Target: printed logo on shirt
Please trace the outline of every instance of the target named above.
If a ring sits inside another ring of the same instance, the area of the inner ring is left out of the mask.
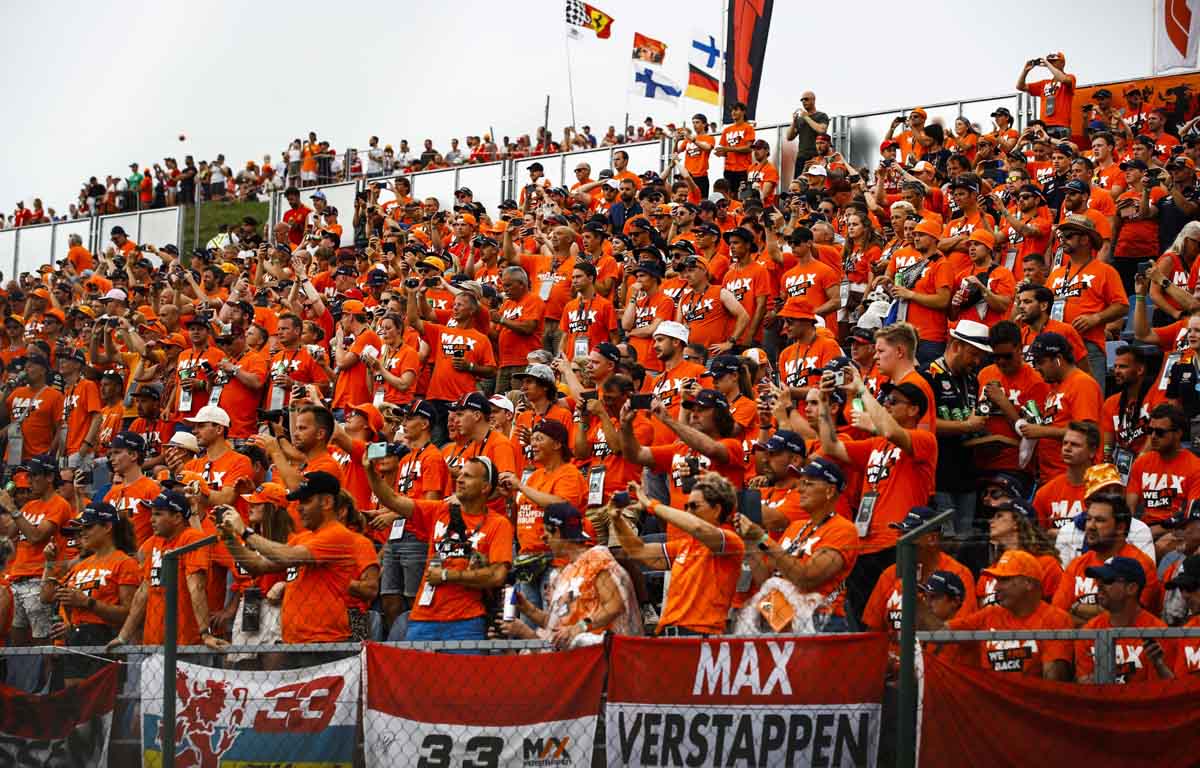
[[[1051,288],[1057,297],[1062,298],[1073,298],[1081,296],[1083,292],[1090,289],[1096,275],[1092,274],[1080,274],[1072,277],[1069,284],[1064,285],[1065,280],[1065,276],[1056,277],[1052,283]]]
[[[473,351],[477,343],[476,339],[465,335],[448,333],[443,332],[440,336],[440,345],[443,355],[448,356],[454,356],[455,351]]]
[[[1075,582],[1074,596],[1077,602],[1086,605],[1092,605],[1096,604],[1096,597],[1097,589],[1094,580],[1089,577],[1076,575]]]
[[[868,483],[877,484],[890,477],[892,468],[900,458],[901,452],[900,448],[889,444],[882,449],[872,450],[868,460],[866,476]]]
[[[792,297],[802,296],[806,294],[808,288],[815,286],[816,282],[816,273],[804,273],[806,274],[792,275],[785,278],[784,283],[784,288],[787,296]]]
[[[575,334],[579,334],[586,333],[593,324],[597,322],[597,310],[593,309],[589,309],[585,311],[580,308],[568,314],[568,332]]]
[[[112,573],[111,569],[105,569],[89,568],[76,571],[71,580],[72,586],[90,595],[91,592],[95,589],[106,586],[108,580]]]
[[[1024,662],[1033,658],[1038,653],[1038,645],[1036,640],[995,640],[985,642],[986,657],[993,671],[1002,672],[1022,672]]]
[[[811,378],[818,373],[818,365],[819,356],[813,355],[786,361],[783,368],[787,384],[793,387],[801,387],[808,386]]]
[[[43,402],[42,398],[40,397],[15,397],[12,404],[12,422],[19,422],[38,409]]]
[[[1141,476],[1142,482],[1142,499],[1146,508],[1161,509],[1175,506],[1179,498],[1183,497],[1184,493],[1183,485],[1184,477],[1168,473],[1143,472]]]
[[[1080,500],[1057,500],[1051,502],[1051,516],[1050,523],[1051,527],[1056,529],[1061,528],[1068,522],[1083,512],[1082,503]]]

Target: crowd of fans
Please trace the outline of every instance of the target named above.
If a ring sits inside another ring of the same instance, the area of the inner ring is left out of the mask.
[[[102,183],[95,175],[85,181],[64,215],[45,207],[40,197],[33,200],[30,207],[18,200],[10,216],[0,215],[0,230],[112,214],[213,201],[252,201],[290,186],[302,187],[346,181],[357,178],[395,175],[607,146],[658,139],[676,132],[675,125],[657,126],[649,116],[641,126],[629,125],[623,134],[612,126],[598,139],[588,126],[563,128],[560,140],[540,126],[533,139],[527,134],[495,142],[489,134],[452,138],[446,151],[435,149],[433,139],[425,139],[422,150],[412,150],[407,140],[401,140],[397,149],[388,144],[381,145],[378,135],[369,137],[366,148],[338,151],[311,131],[306,140],[295,139],[274,159],[267,153],[259,163],[249,159],[240,170],[235,170],[221,153],[213,160],[197,160],[187,154],[182,162],[172,156],[150,166],[130,163],[128,175],[107,175]],[[715,123],[705,129],[716,132]]]
[[[8,284],[0,300],[7,491],[0,493],[0,632],[10,644],[160,644],[164,637],[161,553],[212,534],[219,540],[181,559],[179,643],[208,645],[543,637],[559,648],[598,642],[606,631],[682,636],[736,633],[884,631],[895,641],[901,614],[895,543],[945,510],[951,518],[918,538],[921,627],[963,629],[1200,626],[1200,462],[1191,449],[1200,408],[1198,137],[1150,111],[1097,118],[1085,138],[1064,133],[1074,85],[1060,54],[1029,63],[1052,77],[1023,87],[1043,98],[1042,118],[1018,133],[1002,108],[991,133],[948,136],[918,108],[882,142],[874,168],[852,168],[833,148],[814,94],[805,93],[787,136],[798,143],[796,177],[785,184],[739,104],[732,124],[714,132],[704,114],[676,132],[678,153],[662,174],[629,168],[624,151],[596,175],[582,162],[571,187],[551,187],[535,162],[515,197],[488,211],[463,187],[449,212],[405,188],[367,183],[351,219],[356,246],[338,247],[343,225],[323,198],[289,186],[281,222],[263,231],[248,221],[220,248],[181,254],[173,244],[134,244],[119,227],[98,255],[77,244],[65,261]],[[1095,672],[1088,642],[985,643],[942,649],[988,669],[1087,683]],[[1197,642],[1122,639],[1116,657],[1122,682],[1194,674]],[[229,655],[225,663],[268,668],[311,663],[320,653]],[[101,661],[70,655],[63,677],[77,680]],[[710,157],[724,158],[723,175],[709,179]]]

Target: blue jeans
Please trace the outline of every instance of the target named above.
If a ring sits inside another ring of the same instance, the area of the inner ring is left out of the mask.
[[[852,631],[845,616],[827,615],[819,622],[819,633],[834,634],[849,633]]]
[[[481,616],[476,618],[453,621],[408,621],[405,640],[410,642],[425,641],[482,640],[486,638],[485,618]],[[465,650],[445,651],[449,653],[467,654],[478,653],[478,651]]]
[[[926,367],[945,353],[946,346],[946,342],[939,342],[919,340],[915,353],[915,356],[918,363],[918,367]]]

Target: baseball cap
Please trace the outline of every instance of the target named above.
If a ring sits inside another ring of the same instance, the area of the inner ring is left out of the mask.
[[[669,246],[669,251],[681,251],[690,255],[695,255],[698,253],[693,243],[688,240],[678,240]]]
[[[31,457],[24,464],[25,470],[30,474],[53,474],[57,472],[57,466],[53,456],[49,454],[42,454]]]
[[[1120,163],[1119,167],[1122,170],[1134,169],[1144,171],[1149,170],[1147,165],[1143,160],[1132,158]]]
[[[1187,591],[1193,591],[1200,586],[1200,555],[1193,555],[1185,558],[1181,565],[1171,580],[1167,581],[1165,585],[1166,589],[1181,589]]]
[[[316,495],[327,494],[336,497],[340,493],[341,485],[339,479],[328,473],[321,471],[304,474],[304,480],[300,486],[287,494],[286,499],[290,501],[306,500]]]
[[[341,314],[359,316],[366,314],[366,309],[364,303],[356,299],[350,299],[341,303]]]
[[[1029,349],[1030,356],[1035,362],[1046,357],[1068,354],[1070,349],[1069,343],[1063,335],[1053,332],[1043,332],[1035,338]]]
[[[943,229],[934,219],[924,218],[915,225],[914,232],[928,235],[928,236],[940,239],[943,233]]]
[[[803,438],[798,433],[788,430],[778,430],[764,442],[755,442],[752,450],[763,450],[773,453],[787,451],[803,455],[807,452]]]
[[[104,294],[101,301],[106,301],[115,300],[124,302],[128,300],[128,297],[125,291],[119,288],[112,288]]]
[[[1010,474],[1002,472],[997,472],[985,478],[980,487],[985,488],[989,486],[997,486],[1003,491],[1005,495],[1011,499],[1020,498],[1022,494],[1018,480]]]
[[[700,390],[693,399],[683,400],[682,407],[686,409],[721,408],[725,410],[729,409],[728,401],[722,393],[715,389],[707,388]]]
[[[282,507],[286,506],[288,502],[287,497],[288,493],[286,487],[277,483],[264,483],[256,489],[256,491],[250,494],[242,494],[241,497],[251,504],[268,503],[272,504],[278,507]]]
[[[1176,155],[1169,160],[1165,166],[1167,169],[1172,170],[1182,167],[1189,169],[1195,169],[1195,162],[1188,155]]]
[[[615,364],[620,362],[621,354],[620,350],[615,344],[606,341],[598,344],[591,350],[596,352],[606,359]]]
[[[161,397],[163,389],[162,384],[155,382],[138,384],[138,389],[133,393],[133,397],[149,397],[157,400]]]
[[[592,538],[583,527],[583,515],[575,506],[567,502],[558,502],[545,506],[543,525],[557,527],[560,536],[565,539],[575,541],[583,540]]]
[[[141,434],[130,431],[123,431],[118,433],[114,436],[109,444],[109,449],[124,449],[144,453],[146,450],[146,443],[144,438]]]
[[[489,402],[494,408],[498,408],[509,412],[510,414],[515,412],[515,406],[511,400],[506,396],[502,395],[494,395],[489,400]]]
[[[851,343],[873,344],[875,340],[874,330],[856,326],[849,331],[848,338]]]
[[[1164,520],[1159,523],[1162,527],[1169,529],[1176,529],[1184,527],[1194,521],[1200,521],[1200,499],[1193,499],[1187,509],[1178,511],[1168,519]]]
[[[828,174],[827,170],[823,165],[815,164],[807,168],[804,172],[805,175],[826,177]]]
[[[662,321],[655,330],[654,336],[664,336],[676,339],[687,345],[690,335],[689,327],[674,321]]]
[[[481,413],[485,416],[490,415],[491,409],[491,405],[486,395],[479,391],[473,391],[464,395],[458,400],[450,405],[449,409],[453,411],[470,410],[475,410]]]
[[[557,420],[550,418],[543,418],[532,427],[532,432],[540,433],[553,440],[559,442],[564,451],[569,450],[569,438],[567,427]]]
[[[719,355],[709,360],[709,372],[714,378],[723,375],[731,373],[736,373],[740,370],[741,358],[736,355]]]
[[[967,175],[963,175],[953,180],[949,185],[950,190],[958,188],[966,189],[971,192],[979,193],[979,185],[975,179]]]
[[[966,593],[965,586],[958,575],[950,571],[933,571],[925,584],[921,584],[918,588],[930,595],[944,595],[954,598],[963,598]]]
[[[900,147],[900,144],[896,141],[892,139],[884,139],[879,146],[879,150],[881,153],[886,150]]]
[[[1009,500],[1001,503],[994,507],[993,512],[1010,511],[1022,516],[1036,524],[1038,521],[1037,513],[1029,502],[1018,496],[1011,496]]]
[[[554,385],[557,380],[554,371],[550,366],[542,364],[529,365],[523,372],[514,373],[511,378],[515,380],[522,378],[533,378]]]
[[[928,161],[921,160],[915,163],[910,170],[911,174],[915,175],[919,173],[932,172],[936,172],[936,168]]]
[[[96,524],[117,524],[120,520],[120,514],[114,506],[103,501],[97,502],[93,501],[87,505],[75,521],[79,525],[84,527]]]
[[[151,503],[152,508],[165,509],[188,518],[191,513],[191,507],[186,497],[178,491],[174,490],[163,490]]]
[[[218,406],[212,405],[206,405],[200,409],[194,417],[184,419],[185,421],[198,424],[207,423],[214,423],[226,427],[230,426],[230,418],[227,412]]]
[[[915,530],[932,518],[936,516],[937,512],[932,508],[925,506],[918,506],[912,508],[903,519],[897,522],[889,523],[889,527],[907,533]]]
[[[1012,114],[1010,110],[1006,107],[999,107],[989,115],[992,117],[1004,116],[1012,118]]]
[[[1086,576],[1104,581],[1123,581],[1135,583],[1144,587],[1146,580],[1145,571],[1137,560],[1128,557],[1116,556],[1108,559],[1101,565],[1088,567],[1084,570]]]
[[[995,246],[995,236],[992,231],[984,227],[977,227],[968,235],[968,242],[976,242],[984,245],[993,250]]]
[[[437,412],[433,405],[429,401],[421,399],[413,402],[406,412],[406,418],[426,418],[432,425],[437,419]]]
[[[316,190],[309,198],[314,200],[316,199],[327,200],[326,196],[324,192],[320,190]]]
[[[881,396],[886,396],[894,392],[898,393],[910,403],[918,407],[919,416],[924,416],[928,408],[928,400],[925,394],[917,385],[907,382],[896,384],[889,382],[881,386]]]
[[[357,412],[365,416],[371,429],[377,433],[383,430],[384,426],[383,416],[377,407],[371,403],[364,403],[358,405],[352,406],[349,410],[353,412]]]
[[[200,449],[197,439],[191,432],[179,431],[173,434],[168,442],[168,446],[175,446],[194,453],[199,453]]]
[[[788,470],[799,477],[806,477],[835,486],[840,493],[845,487],[846,482],[845,476],[841,469],[834,461],[822,456],[813,456],[804,466],[791,465]]]
[[[1030,553],[1020,550],[1006,550],[995,565],[982,571],[996,579],[1022,576],[1039,581],[1043,578],[1043,568],[1036,558]]]
[[[1065,184],[1063,188],[1069,192],[1075,192],[1085,194],[1090,194],[1090,186],[1084,182],[1077,179],[1072,179]]]

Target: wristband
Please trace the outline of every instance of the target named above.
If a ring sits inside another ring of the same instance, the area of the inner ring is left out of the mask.
[[[651,498],[646,506],[646,510],[648,514],[652,515],[656,515],[656,509],[660,506],[660,502],[656,499]]]

